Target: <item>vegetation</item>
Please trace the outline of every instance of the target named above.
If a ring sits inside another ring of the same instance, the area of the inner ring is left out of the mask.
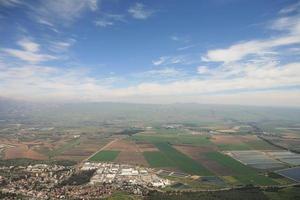
[[[126,192],[116,192],[112,194],[113,195],[107,198],[104,199],[106,200],[138,200],[142,198],[138,197],[133,196],[135,195],[125,193]]]
[[[252,199],[259,200],[268,200],[267,196],[261,191],[258,189],[254,189],[249,188],[251,189],[233,190],[226,191],[210,192],[182,192],[178,193],[172,192],[169,193],[151,192],[147,198],[146,196],[146,200],[162,200],[160,199],[169,200],[221,200],[254,200]]]
[[[164,142],[156,142],[158,143],[154,143],[159,150],[168,158],[181,170],[185,172],[190,174],[201,175],[205,176],[208,175],[212,175],[212,173],[207,169],[195,161],[193,159],[178,151],[174,148],[168,143]]]
[[[145,141],[154,143],[159,142],[165,142],[173,144],[188,144],[202,146],[204,145],[208,145],[212,144],[208,136],[193,135],[177,134],[178,135],[170,134],[159,134],[151,135],[141,134],[137,134],[139,135],[135,135],[132,137],[134,140],[141,141]]]
[[[53,164],[65,166],[72,166],[76,164],[76,162],[75,161],[65,160],[35,160],[24,158],[18,158],[18,159],[0,160],[0,166],[24,166],[36,164]]]
[[[296,200],[300,199],[300,192],[299,187],[289,187],[291,188],[286,188],[274,191],[266,191],[264,192],[267,197],[271,200]]]
[[[245,143],[242,143],[238,144],[219,144],[217,145],[220,150],[224,151],[239,150],[251,150],[251,148],[247,145]]]
[[[118,134],[123,135],[127,135],[131,136],[140,132],[142,132],[145,130],[143,129],[134,128],[131,128],[127,129],[122,130],[124,131],[118,132]]]
[[[234,177],[242,183],[245,184],[251,184],[268,185],[277,184],[273,180],[269,178],[262,175],[259,175],[257,171],[247,166],[246,166],[230,157],[226,155],[222,154],[218,152],[210,152],[205,155],[209,158],[216,161],[220,164],[225,166],[229,168],[233,171],[234,171],[235,175]]]
[[[115,160],[118,155],[121,152],[119,151],[101,151],[99,152],[89,159],[91,161],[111,161]]]
[[[59,186],[60,187],[67,185],[82,185],[88,183],[95,172],[95,170],[90,170],[86,171],[79,171],[79,172],[74,174],[71,176],[66,180],[62,182]]]
[[[149,163],[150,167],[174,167],[175,165],[172,160],[171,160],[167,157],[162,152],[158,151],[153,151],[155,152],[144,152],[143,154],[148,163]]]

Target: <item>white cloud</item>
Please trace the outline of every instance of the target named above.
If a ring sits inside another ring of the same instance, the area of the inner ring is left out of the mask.
[[[40,48],[40,45],[32,41],[27,38],[24,38],[20,40],[16,43],[22,47],[22,50],[19,49],[3,48],[2,51],[3,52],[9,55],[17,58],[21,60],[33,63],[37,63],[51,60],[58,59],[55,56],[47,54],[43,54],[39,52]]]
[[[13,7],[21,4],[23,3],[19,0],[0,0],[0,6],[1,6]]]
[[[67,51],[76,41],[75,39],[68,39],[64,41],[52,41],[51,40],[49,49],[53,52],[58,53]]]
[[[92,11],[94,11],[98,9],[98,0],[90,0],[88,1],[89,7]]]
[[[56,59],[56,57],[51,55],[45,54],[40,54],[28,51],[23,50],[11,49],[3,49],[3,51],[11,56],[15,57],[17,58],[28,62],[37,63],[51,60]]]
[[[169,65],[180,64],[184,65],[193,63],[195,61],[187,55],[177,55],[175,56],[162,56],[157,59],[152,61],[152,64],[156,66],[165,65]]]
[[[209,50],[206,55],[202,57],[202,60],[208,62],[225,62],[225,63],[238,61],[243,59],[247,56],[256,55],[262,55],[267,54],[275,50],[280,47],[289,45],[300,44],[300,16],[296,16],[288,17],[283,17],[278,19],[273,22],[271,28],[284,32],[284,35],[268,39],[262,40],[252,40],[235,44],[227,48],[219,49]]]
[[[114,25],[114,22],[106,20],[107,19],[99,19],[95,21],[96,26],[105,27]]]
[[[284,8],[279,11],[280,14],[287,14],[297,11],[299,12],[300,10],[300,1],[299,1],[296,3],[291,5]]]
[[[96,26],[105,27],[111,26],[115,24],[117,22],[126,22],[125,17],[123,15],[115,14],[105,14],[100,18],[98,18],[95,22]]]
[[[153,16],[154,11],[152,10],[147,9],[145,5],[141,3],[137,3],[135,4],[128,9],[128,13],[131,14],[132,17],[136,19],[145,19],[149,18],[152,14]]]
[[[197,69],[197,73],[202,75],[207,74],[211,71],[210,70],[209,67],[205,66],[198,66]]]
[[[67,25],[72,23],[77,19],[86,11],[96,11],[98,8],[99,1],[97,0],[44,0],[46,1],[41,1],[40,0],[39,5],[33,4],[35,5],[30,5],[32,11],[30,14],[35,18],[37,22],[48,25],[59,24],[57,23]]]
[[[187,36],[181,36],[173,35],[169,38],[172,40],[178,42],[186,43],[190,42],[189,37]]]
[[[289,35],[294,35],[296,36],[300,34],[300,15],[293,15],[295,16],[283,17],[282,17],[276,20],[271,24],[270,28],[275,30],[279,30],[280,31],[289,33]]]
[[[189,45],[177,48],[178,51],[181,51],[186,50],[192,48],[196,46],[196,44],[192,44],[194,45]]]
[[[293,101],[295,105],[295,98],[300,96],[299,90],[290,92],[286,89],[279,89],[289,87],[300,86],[300,63],[298,62],[281,65],[271,60],[261,61],[262,62],[254,61],[243,66],[235,66],[225,67],[220,70],[210,70],[211,77],[207,79],[188,78],[181,80],[176,80],[165,83],[160,83],[143,81],[139,84],[132,86],[112,87],[111,81],[92,77],[89,72],[78,69],[63,69],[56,67],[52,67],[33,65],[23,65],[19,67],[10,67],[0,64],[1,71],[0,78],[1,82],[0,87],[1,94],[10,97],[15,97],[24,98],[30,96],[31,99],[48,100],[77,100],[100,101],[128,101],[136,101],[144,99],[144,102],[156,97],[162,100],[165,99],[167,103],[180,101],[187,102],[193,99],[205,103],[213,103],[203,99],[212,99],[216,103],[226,103],[226,100],[218,98],[223,97],[232,103],[234,98],[237,103],[247,104],[265,104],[258,99],[270,100],[267,105],[280,103],[282,105],[287,102]],[[182,72],[172,68],[166,68],[164,69],[152,70],[142,73],[143,77],[159,76],[164,77],[180,77]],[[282,94],[291,95],[290,100],[288,96],[280,97],[280,99],[272,99],[266,96],[266,92],[260,94],[256,96],[258,90],[266,90],[271,93]],[[243,102],[236,101],[240,95],[242,97],[247,96],[258,97],[257,101],[250,102],[250,100]],[[206,66],[201,66],[201,72],[206,72]],[[229,79],[232,74],[240,74]],[[236,91],[227,95],[226,91]],[[111,78],[116,79],[120,85],[120,79]],[[297,105],[300,106],[299,100]]]
[[[32,41],[27,38],[24,38],[19,41],[18,42],[19,45],[25,50],[31,52],[35,52],[39,51],[39,44],[36,43]]]
[[[280,38],[265,40],[254,40],[246,42],[242,42],[231,46],[230,47],[225,49],[221,49],[209,50],[206,55],[202,58],[203,61],[210,62],[225,62],[225,63],[237,61],[244,59],[246,56],[253,55],[262,55],[271,53],[275,49],[273,48],[284,46],[296,44],[300,44],[300,37],[299,37],[295,35],[291,35],[293,36],[278,37]]]
[[[147,71],[140,73],[134,74],[134,76],[140,78],[145,79],[143,78],[157,79],[172,78],[177,77],[177,78],[182,75],[183,75],[183,72],[177,69],[169,67],[167,67],[165,68],[159,69],[155,69]]]

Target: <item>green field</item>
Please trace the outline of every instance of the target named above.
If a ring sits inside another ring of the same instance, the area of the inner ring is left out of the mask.
[[[111,161],[115,160],[118,155],[119,155],[120,151],[101,151],[99,152],[89,159],[91,161]]]
[[[238,144],[219,144],[217,145],[220,150],[223,151],[240,150],[278,150],[278,148],[258,138],[258,139],[254,141],[242,142]]]
[[[233,176],[242,183],[245,184],[251,184],[266,185],[270,185],[277,184],[276,182],[269,178],[262,175],[259,175],[257,171],[251,168],[246,166],[230,157],[226,155],[222,154],[218,152],[210,152],[206,154],[207,158],[214,160],[220,164],[229,168],[237,175]]]
[[[167,157],[162,152],[158,151],[156,152],[144,152],[143,154],[148,163],[149,163],[150,167],[174,167],[175,165],[172,160],[171,160]]]
[[[219,144],[217,145],[219,149],[219,150],[224,151],[239,150],[252,150],[252,148],[248,146],[248,145],[244,143],[239,143],[241,144]]]
[[[259,139],[255,141],[251,141],[247,142],[247,146],[248,144],[252,149],[259,150],[279,150],[279,148],[275,147],[276,146],[270,144],[265,141],[258,138]]]
[[[173,162],[175,166],[184,172],[191,174],[202,175],[204,176],[211,175],[213,174],[207,169],[195,161],[193,159],[178,151],[169,144],[165,142],[157,142],[153,144],[160,150],[162,154]]]

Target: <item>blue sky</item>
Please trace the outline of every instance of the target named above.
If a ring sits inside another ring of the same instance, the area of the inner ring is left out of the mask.
[[[300,106],[300,1],[292,0],[212,0],[208,1],[200,0],[181,1],[177,0],[153,0],[149,1],[125,0],[42,0],[38,1],[0,0],[0,96],[40,101],[115,101],[153,103],[195,102],[208,103],[264,105],[283,105]]]

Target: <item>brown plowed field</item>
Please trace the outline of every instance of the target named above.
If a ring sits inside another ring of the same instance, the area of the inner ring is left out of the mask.
[[[4,158],[6,159],[23,158],[27,158],[31,159],[42,160],[47,159],[47,157],[29,148],[28,145],[20,144],[18,144],[13,147],[9,148],[5,151],[5,155]]]
[[[151,151],[149,152],[154,151],[159,151],[153,144],[146,142],[136,142],[137,147],[138,147],[141,152],[146,152],[147,150],[147,152]]]
[[[113,143],[104,149],[105,150],[109,150],[120,151],[119,155],[118,156],[115,161],[117,162],[124,163],[134,164],[139,165],[148,166],[148,164],[139,148],[137,144],[136,144],[132,141],[121,139],[123,140],[119,140]]]
[[[215,135],[211,138],[211,142],[212,141],[217,144],[236,144],[245,143],[257,140],[258,138],[254,135],[248,135],[244,136],[238,135]]]

